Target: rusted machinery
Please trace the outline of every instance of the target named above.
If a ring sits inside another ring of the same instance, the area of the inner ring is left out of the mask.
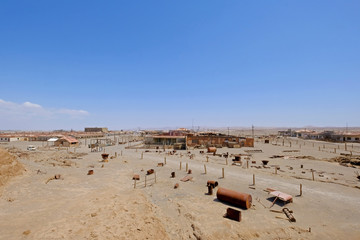
[[[207,186],[213,186],[211,187],[216,188],[218,186],[218,182],[216,181],[209,180],[208,182],[207,180]]]
[[[213,187],[210,185],[206,186],[208,187],[208,195],[212,195],[213,193]]]
[[[208,194],[208,195],[212,195],[213,193],[213,189],[218,186],[218,182],[217,181],[213,181],[209,180],[208,182],[207,180]]]
[[[292,211],[291,211],[287,208],[283,208],[282,210],[288,218],[290,220],[288,221],[295,222],[296,222],[296,220],[292,214],[291,215]]]
[[[140,180],[140,176],[138,174],[134,174],[133,179],[134,180]]]
[[[247,209],[251,207],[252,201],[252,197],[250,194],[242,193],[224,188],[219,188],[217,192],[217,196],[218,200],[225,202],[227,202],[239,207],[241,207]]]
[[[207,150],[208,153],[216,153],[217,149],[216,147],[208,147]]]
[[[150,175],[154,173],[154,169],[151,169],[147,170],[147,175]]]
[[[263,165],[266,166],[269,162],[269,160],[262,160]]]
[[[93,175],[94,173],[94,171],[93,170],[89,170],[87,175]]]
[[[171,172],[171,178],[175,178],[175,172]]]
[[[108,159],[109,155],[109,154],[104,153],[102,154],[101,155],[103,159],[104,160]]]
[[[240,222],[241,220],[241,211],[235,209],[229,208],[227,208],[227,211],[224,217]]]

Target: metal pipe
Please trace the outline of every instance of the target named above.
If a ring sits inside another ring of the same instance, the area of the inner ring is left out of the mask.
[[[227,189],[219,187],[218,191],[217,192],[217,196],[218,200],[225,202],[227,202],[240,207],[247,209],[251,207],[252,201],[252,197],[250,194],[242,193]]]
[[[213,188],[217,187],[218,186],[218,182],[217,181],[209,180],[207,182],[207,186],[211,185]]]

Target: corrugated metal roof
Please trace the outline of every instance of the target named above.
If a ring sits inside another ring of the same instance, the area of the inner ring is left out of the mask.
[[[61,139],[65,140],[71,143],[77,143],[78,141],[78,140],[70,136],[63,136]]]

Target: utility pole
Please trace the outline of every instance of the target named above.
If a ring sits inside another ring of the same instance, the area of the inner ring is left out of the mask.
[[[228,137],[229,135],[229,127],[227,128],[228,130]]]
[[[252,125],[252,138],[254,138],[254,125]]]

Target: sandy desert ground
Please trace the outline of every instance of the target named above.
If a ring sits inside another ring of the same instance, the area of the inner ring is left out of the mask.
[[[247,168],[245,159],[242,166],[231,165],[231,158],[228,159],[228,166],[224,157],[199,153],[201,149],[177,151],[174,155],[169,155],[169,150],[157,152],[154,148],[145,153],[145,149],[124,149],[127,144],[106,147],[105,151],[111,155],[109,162],[101,162],[101,152],[93,152],[83,143],[80,148],[60,149],[44,147],[42,142],[14,142],[0,145],[11,153],[23,165],[12,163],[12,167],[16,166],[16,173],[1,172],[2,180],[6,174],[13,176],[2,181],[0,203],[0,239],[360,239],[360,182],[356,177],[357,168],[341,165],[333,160],[342,153],[360,154],[360,144],[348,145],[348,151],[344,151],[344,144],[327,143],[294,139],[285,141],[283,146],[282,139],[265,144],[262,139],[257,141],[254,148],[220,148],[216,153],[245,154],[247,150],[263,150],[252,154]],[[213,195],[207,195],[206,181],[215,180],[223,187],[252,195],[253,206],[247,210],[218,201],[216,197],[216,187]],[[296,222],[289,222],[284,214],[270,211],[275,210],[281,211],[284,206],[280,200],[270,208],[274,199],[263,189],[272,188],[294,196],[294,202],[284,205],[293,211]],[[242,221],[238,222],[223,217],[229,206],[241,211]],[[180,181],[186,174],[186,163],[191,171],[192,180],[187,182]],[[38,150],[29,153],[25,147],[30,144],[37,145]],[[153,168],[157,174],[148,175],[145,188],[145,178],[146,170]],[[140,174],[140,179],[134,188],[133,174]],[[269,160],[268,168],[263,168],[260,160]],[[300,183],[303,187],[303,195],[298,197]],[[164,163],[166,156],[166,165],[157,167],[158,163]],[[169,177],[173,170],[176,174],[175,178]],[[89,170],[94,170],[94,175],[87,175]],[[60,174],[60,179],[53,179],[56,174]],[[281,167],[275,175],[275,166]],[[174,189],[175,183],[179,183],[179,188]],[[314,170],[314,182],[310,169]],[[226,175],[222,178],[222,167]],[[189,154],[194,154],[194,158],[190,159]],[[253,185],[253,175],[255,175],[255,185]],[[203,172],[206,164],[207,173]]]

